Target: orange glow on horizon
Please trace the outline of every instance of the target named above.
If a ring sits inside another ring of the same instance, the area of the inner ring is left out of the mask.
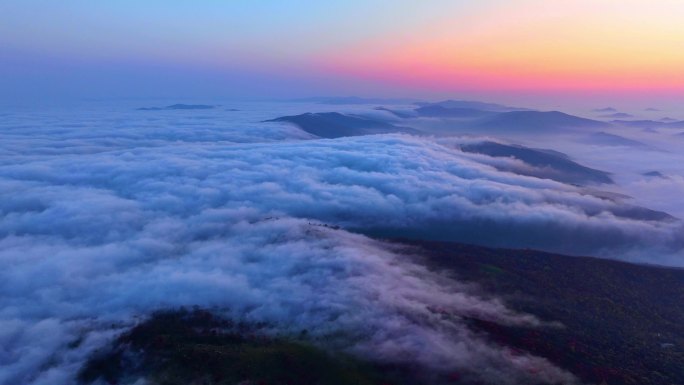
[[[322,59],[321,66],[338,75],[439,89],[570,90],[616,90],[684,92],[684,24],[681,18],[684,13],[684,2],[669,0],[652,1],[630,0],[578,0],[569,5],[565,2],[534,0],[525,0],[508,6],[489,9],[476,17],[460,23],[447,21],[426,27],[417,33],[397,36],[386,36],[351,47]]]

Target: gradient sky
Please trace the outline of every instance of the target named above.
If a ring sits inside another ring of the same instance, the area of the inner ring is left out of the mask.
[[[196,0],[101,1],[83,0],[0,0],[0,95],[3,99],[43,97],[281,97],[314,95],[411,96],[425,97],[466,96],[505,99],[516,97],[543,98],[553,95],[581,98],[600,95],[623,98],[651,98],[661,100],[682,100],[684,85],[684,1],[676,0],[419,0],[346,0],[342,1]]]

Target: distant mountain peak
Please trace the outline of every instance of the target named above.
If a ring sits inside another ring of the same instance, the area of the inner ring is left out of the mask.
[[[578,184],[596,183],[609,184],[613,183],[609,173],[583,166],[571,160],[564,154],[549,150],[530,148],[524,146],[500,143],[493,141],[484,141],[460,145],[461,150],[465,152],[484,154],[493,157],[515,158],[529,165],[531,169],[511,170],[514,172],[525,175],[554,180],[565,183]],[[502,169],[500,164],[497,168]]]
[[[608,123],[567,114],[559,111],[513,111],[496,114],[483,119],[477,123],[478,127],[488,129],[503,130],[512,132],[519,131],[538,131],[571,128],[603,128],[611,126]]]
[[[418,115],[428,117],[460,118],[473,118],[491,115],[493,112],[473,108],[453,107],[446,107],[442,105],[428,105],[417,108],[415,111]]]
[[[303,114],[291,116],[285,116],[270,120],[266,122],[285,122],[294,124],[303,130],[311,134],[324,138],[335,138],[353,136],[394,133],[409,133],[414,134],[419,132],[407,127],[396,126],[390,123],[356,115],[348,115],[337,112],[329,112],[313,113],[309,112]]]
[[[606,107],[604,108],[600,108],[592,110],[593,112],[606,113],[613,113],[618,112],[618,110],[612,107]]]
[[[463,100],[445,100],[440,102],[428,103],[415,103],[418,107],[437,106],[448,108],[457,108],[479,110],[493,112],[522,111],[526,111],[530,109],[514,107],[493,103]]]
[[[635,117],[636,116],[627,113],[619,112],[600,116],[603,118],[622,119],[630,119]]]

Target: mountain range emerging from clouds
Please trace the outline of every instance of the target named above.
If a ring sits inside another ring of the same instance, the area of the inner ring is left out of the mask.
[[[0,384],[66,384],[79,383],[156,384],[302,383],[313,384],[677,384],[684,381],[684,320],[680,304],[684,298],[684,211],[680,202],[684,184],[681,121],[627,120],[613,107],[587,112],[588,116],[611,113],[606,122],[557,111],[541,111],[482,102],[450,100],[439,102],[349,97],[274,102],[183,104],[149,103],[157,108],[95,102],[78,110],[7,110],[0,122],[0,255]]]
[[[684,59],[684,1],[535,0],[437,1],[168,1],[0,0],[0,385],[684,385]]]

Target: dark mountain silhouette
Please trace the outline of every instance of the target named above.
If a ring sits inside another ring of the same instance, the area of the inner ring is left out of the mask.
[[[441,105],[427,105],[416,109],[415,111],[419,116],[426,117],[456,118],[478,118],[492,115],[494,112],[471,108],[445,107]]]
[[[627,119],[634,118],[634,115],[633,115],[626,113],[619,112],[611,114],[605,115],[600,116],[603,118],[622,119]]]
[[[528,330],[472,320],[472,327],[487,334],[498,343],[542,356],[577,375],[586,383],[620,385],[636,384],[647,385],[684,384],[684,368],[681,364],[684,353],[684,285],[684,269],[648,266],[588,257],[572,257],[530,250],[497,249],[444,242],[420,241],[403,241],[419,248],[411,251],[423,255],[434,268],[451,270],[460,279],[473,282],[493,294],[502,296],[507,304],[517,310],[534,314],[544,320],[561,322],[564,328]]]
[[[586,189],[582,192],[602,199],[609,200],[619,204],[606,210],[617,217],[625,218],[642,221],[668,222],[677,221],[677,218],[665,212],[654,210],[639,206],[629,204],[630,196],[613,192],[589,189]],[[591,216],[600,214],[600,211],[589,209],[585,209],[585,213]]]
[[[658,121],[650,120],[637,120],[633,121],[627,120],[613,120],[611,123],[624,126],[638,128],[655,128],[664,127],[668,126],[668,123]]]
[[[393,133],[409,133],[414,134],[419,132],[411,128],[395,126],[389,123],[359,116],[347,115],[335,112],[330,112],[326,113],[307,113],[299,115],[280,117],[266,122],[288,122],[296,125],[305,131],[317,136],[324,138],[334,138],[352,136]]]
[[[524,111],[528,111],[528,109],[523,108],[511,107],[499,104],[475,101],[453,100],[446,100],[441,102],[429,103],[414,103],[420,107],[433,106],[438,106],[446,108],[450,108],[470,109],[494,112]]]
[[[662,221],[667,222],[676,221],[677,218],[665,212],[649,209],[644,207],[628,205],[622,205],[610,210],[610,212],[616,216],[626,218],[643,221]]]
[[[640,120],[636,121],[622,120],[615,120],[610,123],[626,126],[640,128],[684,128],[684,121],[677,121],[673,119],[669,119],[666,121],[663,119],[659,121],[649,120]]]
[[[251,384],[273,385],[290,384],[347,385],[380,385],[385,384],[418,385],[418,378],[411,375],[409,368],[394,368],[372,363],[343,354],[333,354],[318,347],[309,339],[306,331],[284,338],[270,335],[263,330],[267,325],[244,322],[235,322],[203,309],[158,311],[153,316],[117,338],[110,347],[93,356],[79,372],[79,384],[128,384],[131,377],[148,376],[155,379],[154,384],[202,384],[206,385]]]
[[[607,123],[579,117],[556,111],[545,112],[535,111],[513,111],[501,113],[482,119],[474,124],[475,127],[497,131],[510,132],[514,132],[519,131],[523,132],[550,131],[571,128],[605,128],[611,126]]]
[[[618,110],[612,107],[607,107],[605,108],[601,108],[592,110],[593,112],[604,113],[614,113],[618,112]]]
[[[579,140],[584,143],[608,146],[614,146],[637,147],[646,147],[647,145],[641,142],[623,137],[621,136],[604,132],[596,132]]]
[[[205,105],[199,104],[195,105],[185,104],[176,104],[168,106],[164,109],[173,110],[194,110],[207,109],[211,109],[215,108],[215,106],[209,105]]]
[[[661,122],[670,123],[677,122],[677,120],[669,117],[664,117],[660,119]]]
[[[571,160],[564,154],[544,150],[534,149],[516,145],[509,145],[488,141],[484,142],[462,145],[461,150],[467,152],[484,154],[494,157],[508,157],[517,159],[533,167],[532,168],[523,170],[508,170],[520,174],[551,179],[566,183],[578,184],[593,183],[613,183],[609,173],[583,166]]]
[[[618,202],[623,201],[627,199],[631,199],[631,196],[623,194],[610,191],[598,190],[591,188],[584,188],[580,193],[593,196],[601,199],[608,200],[614,202]]]
[[[645,172],[640,175],[642,175],[648,177],[656,178],[660,178],[667,179],[668,177],[660,172],[658,171],[648,171],[650,172]]]

